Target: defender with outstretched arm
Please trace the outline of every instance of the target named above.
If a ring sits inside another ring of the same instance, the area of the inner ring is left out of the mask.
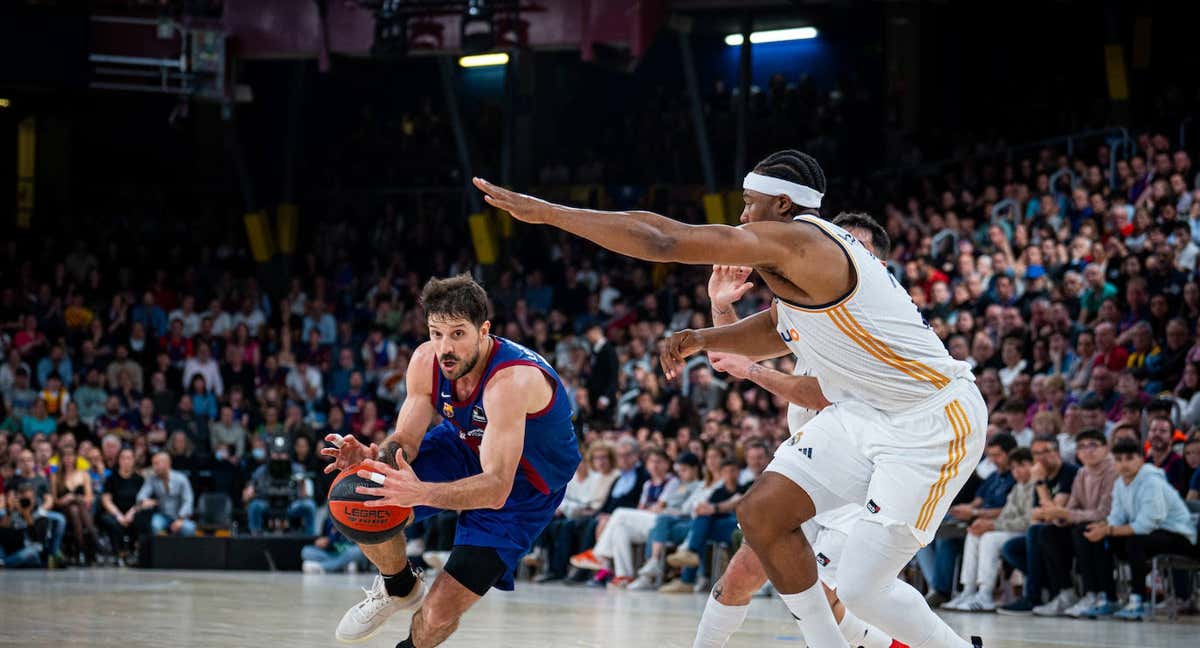
[[[795,349],[831,387],[851,393],[854,398],[826,408],[778,455],[737,509],[746,538],[812,645],[845,646],[818,582],[813,552],[799,527],[816,514],[850,502],[866,505],[868,514],[856,524],[844,550],[856,558],[842,563],[837,574],[840,599],[868,621],[913,647],[971,646],[933,613],[917,591],[894,578],[921,546],[931,540],[937,524],[982,454],[987,412],[967,364],[952,359],[889,272],[846,231],[818,218],[825,182],[823,171],[811,156],[784,150],[765,159],[745,179],[742,227],[683,224],[649,212],[604,212],[560,206],[475,179],[489,203],[525,222],[551,224],[619,253],[652,261],[752,266],[777,296],[771,309],[728,326],[679,332],[671,337],[661,359],[669,377],[681,369],[685,357],[706,350],[769,358]]]

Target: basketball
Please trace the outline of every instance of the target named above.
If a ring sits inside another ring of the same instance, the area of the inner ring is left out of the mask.
[[[356,474],[362,467],[361,463],[342,471],[332,484],[328,496],[328,507],[335,526],[344,536],[359,544],[378,544],[390,540],[403,530],[412,517],[412,508],[398,506],[368,507],[362,503],[378,498],[373,496],[357,493],[357,487],[378,488],[377,484]]]

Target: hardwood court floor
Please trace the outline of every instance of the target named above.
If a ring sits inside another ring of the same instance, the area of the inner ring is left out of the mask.
[[[0,646],[102,646],[195,648],[339,646],[331,634],[344,610],[362,597],[360,587],[369,585],[369,575],[304,576],[296,573],[159,571],[102,569],[58,571],[0,570]],[[492,592],[466,616],[460,630],[444,645],[449,647],[526,648],[613,646],[624,648],[690,648],[705,597],[519,583],[515,593]],[[1177,622],[1136,623],[951,614],[948,621],[963,634],[981,634],[989,648],[1024,646],[1068,647],[1200,647],[1200,623],[1192,618]],[[772,646],[801,648],[802,641],[779,600],[756,598],[744,629],[731,642],[730,647]],[[407,635],[408,619],[397,616],[374,638],[362,647],[389,648]]]

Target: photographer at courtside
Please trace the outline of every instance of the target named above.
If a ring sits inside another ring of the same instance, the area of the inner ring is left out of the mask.
[[[35,485],[26,483],[8,492],[6,497],[0,497],[0,567],[8,568],[29,567],[39,567],[43,565],[43,549],[49,533],[49,520],[37,505]]]
[[[294,520],[300,523],[295,529],[309,535],[316,535],[315,520],[317,510],[313,495],[311,476],[305,469],[303,465],[292,460],[288,440],[283,436],[274,436],[267,439],[269,460],[255,470],[243,493],[243,500],[246,504],[248,526],[251,533],[260,534],[264,529],[266,520]]]

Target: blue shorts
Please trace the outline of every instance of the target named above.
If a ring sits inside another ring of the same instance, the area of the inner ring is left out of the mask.
[[[494,548],[509,569],[494,587],[510,592],[514,589],[515,573],[522,557],[530,551],[537,538],[552,519],[565,494],[565,487],[556,492],[544,494],[536,489],[518,471],[510,495],[503,508],[467,510],[459,513],[454,544]],[[449,482],[480,474],[482,470],[478,455],[460,439],[457,428],[444,421],[427,432],[421,444],[418,455],[411,465],[418,477],[427,482]],[[421,521],[437,513],[439,509],[421,506],[414,509],[414,521]]]

